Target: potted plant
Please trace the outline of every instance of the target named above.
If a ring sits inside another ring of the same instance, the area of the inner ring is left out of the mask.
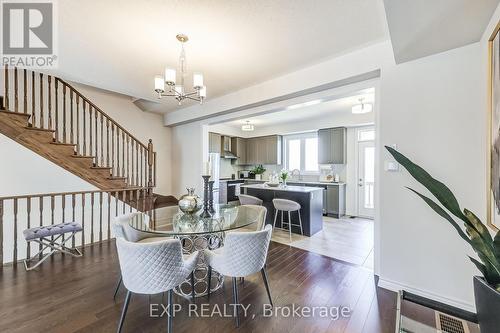
[[[469,244],[476,253],[479,259],[468,257],[482,274],[473,278],[475,299],[478,320],[482,333],[488,333],[499,332],[500,328],[500,232],[493,238],[487,228],[476,215],[467,209],[462,210],[455,196],[447,186],[435,179],[422,168],[394,149],[386,146],[386,148],[393,157],[400,164],[421,184],[434,196],[437,201],[411,188],[408,188],[422,199],[440,216],[449,222],[454,228],[462,239]],[[463,223],[463,228],[458,223]]]
[[[262,178],[262,174],[267,170],[262,166],[264,165],[257,165],[250,171],[255,175],[255,179],[257,180],[261,180]]]
[[[284,169],[282,169],[279,174],[279,177],[282,182],[285,187],[286,185],[286,183],[289,176],[289,174],[288,170]]]

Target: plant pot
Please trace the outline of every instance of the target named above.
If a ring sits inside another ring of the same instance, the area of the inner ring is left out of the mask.
[[[477,315],[481,333],[495,333],[499,332],[500,324],[500,293],[489,285],[487,283],[483,277],[475,276],[473,280],[474,284],[474,292]]]
[[[261,180],[262,179],[262,175],[260,174],[255,174],[255,179],[257,180]]]

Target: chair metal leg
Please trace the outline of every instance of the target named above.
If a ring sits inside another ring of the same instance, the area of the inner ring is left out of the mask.
[[[273,225],[273,229],[276,228],[276,224],[278,213],[280,211],[276,210],[275,213]]]
[[[239,317],[239,307],[238,292],[237,279],[236,277],[232,277],[233,297],[233,302],[235,310],[235,319],[236,327],[238,328],[240,324]]]
[[[167,306],[168,310],[167,323],[167,332],[170,333],[173,331],[173,291],[172,289],[167,292]]]
[[[272,307],[274,306],[273,303],[270,291],[270,288],[268,282],[267,272],[265,266],[261,269],[261,272],[264,283],[269,299],[270,303]]]
[[[190,273],[191,286],[192,290],[191,294],[193,302],[194,302],[195,298],[195,290],[194,275],[194,271]]]
[[[284,229],[284,211],[280,211],[281,213],[281,228]]]
[[[126,297],[123,305],[122,312],[119,323],[117,331],[119,333],[121,332],[124,322],[130,300],[132,293],[129,291],[127,291]]]
[[[289,210],[288,213],[288,225],[290,240],[290,242],[292,242],[292,238],[291,225],[292,227],[291,220],[291,214]]]
[[[303,234],[303,230],[301,216],[301,210],[299,209],[298,211],[299,221],[301,233],[302,236]]]
[[[210,299],[211,289],[211,283],[212,271],[212,267],[210,266],[208,266],[207,283],[207,297],[208,301]]]
[[[116,298],[116,296],[118,292],[122,282],[122,277],[120,273],[120,277],[116,286],[115,289],[113,297],[114,301]]]

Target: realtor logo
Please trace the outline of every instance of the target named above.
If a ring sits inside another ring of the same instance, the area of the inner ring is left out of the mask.
[[[3,65],[22,67],[54,68],[56,57],[54,53],[55,49],[55,5],[53,1],[26,2],[16,1],[2,1],[2,61]]]

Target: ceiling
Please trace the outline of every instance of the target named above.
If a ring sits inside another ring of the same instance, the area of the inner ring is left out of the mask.
[[[373,88],[369,88],[355,93],[347,97],[326,101],[312,100],[308,106],[307,102],[300,105],[291,105],[282,110],[253,117],[244,118],[210,126],[210,130],[224,134],[236,135],[245,137],[250,136],[260,135],[265,132],[270,132],[276,134],[290,134],[289,130],[293,130],[293,124],[297,124],[300,131],[316,130],[328,121],[332,121],[336,126],[357,125],[369,123],[373,123],[374,119],[374,112],[364,115],[353,115],[351,111],[352,106],[359,103],[359,99],[363,97],[363,102],[373,104],[375,97]],[[254,132],[242,132],[240,127],[248,121],[256,127]],[[309,129],[308,126],[314,126]]]
[[[401,63],[466,45],[479,41],[493,13],[498,5],[499,0],[440,0],[426,1],[404,0],[384,0],[387,21],[396,62]]]
[[[164,98],[157,106],[153,82],[154,75],[162,73],[165,66],[176,66],[181,46],[174,36],[179,33],[186,33],[190,39],[186,46],[188,70],[203,72],[209,98],[226,94],[353,50],[389,38],[386,31],[383,4],[381,0],[317,0],[313,2],[305,0],[254,0],[242,1],[220,0],[155,0],[143,1],[123,0],[119,2],[108,0],[66,0],[58,2],[58,25],[59,65],[58,74],[69,80],[128,95],[134,98],[154,101],[139,101],[139,105],[156,112],[166,112],[178,109],[177,103]]]

